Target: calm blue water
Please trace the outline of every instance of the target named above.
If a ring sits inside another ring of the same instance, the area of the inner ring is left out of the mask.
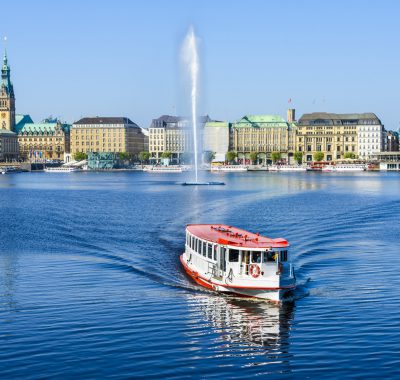
[[[71,173],[67,174],[23,173],[0,177],[0,379],[77,378],[83,379],[109,377],[116,379],[133,378],[247,378],[261,376],[272,378],[397,378],[400,364],[400,251],[399,246],[400,174],[367,173],[341,175],[330,173],[235,173],[223,175],[208,175],[208,180],[224,180],[227,186],[194,188],[176,185],[186,177],[178,174],[118,173]],[[293,302],[278,306],[264,302],[217,295],[198,288],[182,272],[178,258],[184,247],[184,224],[196,222],[229,224],[275,237],[284,237],[290,240],[300,286]]]

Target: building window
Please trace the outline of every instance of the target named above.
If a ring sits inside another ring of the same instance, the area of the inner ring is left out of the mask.
[[[307,151],[310,151],[308,152],[312,151],[312,149],[311,145],[307,145]]]

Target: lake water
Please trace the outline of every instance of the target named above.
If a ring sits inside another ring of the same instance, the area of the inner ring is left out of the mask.
[[[261,376],[272,378],[398,378],[400,362],[400,248],[400,175],[396,173],[335,174],[331,173],[257,173],[203,174],[210,180],[224,180],[227,186],[207,187],[187,187],[176,184],[190,174],[153,174],[137,172],[126,173],[28,173],[0,176],[0,379],[75,378],[86,379],[109,377],[116,379],[133,378],[247,378]],[[299,285],[294,301],[279,306],[266,302],[218,295],[200,288],[189,280],[180,268],[179,255],[183,252],[185,223],[225,223],[270,236],[287,238],[290,242]]]

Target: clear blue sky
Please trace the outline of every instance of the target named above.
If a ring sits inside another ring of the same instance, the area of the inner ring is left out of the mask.
[[[180,84],[179,49],[188,27],[192,24],[200,39],[201,69],[201,112],[221,120],[235,120],[246,114],[268,113],[285,115],[290,97],[298,115],[314,111],[343,112],[375,112],[389,129],[398,129],[400,120],[398,112],[400,53],[400,1],[266,1],[246,0],[239,1],[209,0],[77,1],[26,1],[12,0],[2,2],[0,34],[8,37],[7,48],[16,97],[17,113],[30,113],[36,122],[51,114],[71,122],[83,116],[127,116],[143,127],[148,127],[152,119],[163,114],[184,113],[184,102]]]

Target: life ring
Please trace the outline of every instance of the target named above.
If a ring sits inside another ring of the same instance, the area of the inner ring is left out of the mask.
[[[250,274],[253,278],[257,278],[260,274],[260,267],[256,264],[251,264],[249,268],[249,272]]]

